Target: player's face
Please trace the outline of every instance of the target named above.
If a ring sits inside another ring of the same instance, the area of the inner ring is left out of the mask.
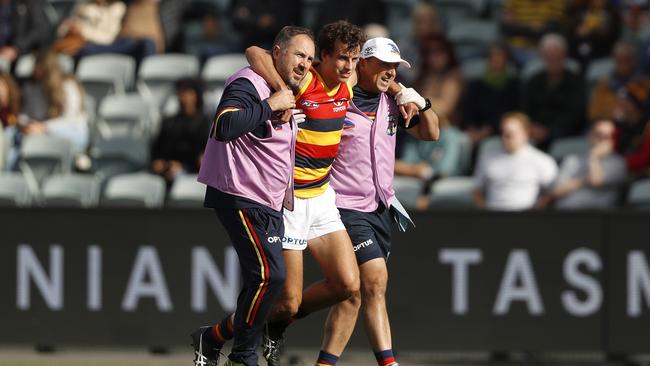
[[[367,90],[376,93],[385,92],[387,91],[391,82],[395,80],[399,63],[392,63],[381,61],[375,57],[371,57],[366,59],[361,59],[359,67],[360,78],[372,81],[372,83],[368,83],[363,85],[373,86],[375,90]]]
[[[283,48],[277,48],[272,51],[275,59],[275,65],[278,72],[287,85],[294,90],[298,89],[301,82],[307,74],[313,61],[315,52],[315,46],[313,41],[307,36],[302,34],[292,37]]]
[[[345,83],[352,75],[355,70],[360,57],[360,47],[356,47],[352,50],[348,50],[348,45],[336,40],[333,52],[329,54],[323,52],[321,55],[322,59],[320,70],[326,80],[337,80],[341,83]]]

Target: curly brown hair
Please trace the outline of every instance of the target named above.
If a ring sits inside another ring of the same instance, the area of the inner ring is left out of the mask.
[[[345,51],[348,52],[355,50],[357,48],[361,48],[366,39],[364,32],[361,28],[346,21],[341,20],[336,22],[327,24],[321,28],[318,34],[317,41],[319,49],[318,54],[322,56],[323,53],[330,55],[334,52],[336,41],[339,41],[347,46]]]

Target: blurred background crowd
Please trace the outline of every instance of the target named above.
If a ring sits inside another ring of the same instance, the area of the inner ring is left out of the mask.
[[[317,30],[324,24],[343,18],[364,27],[369,37],[386,36],[395,39],[413,69],[398,69],[398,80],[430,99],[441,120],[441,139],[434,143],[416,141],[405,133],[398,136],[395,188],[404,204],[416,209],[455,208],[485,208],[499,210],[523,210],[535,208],[598,209],[624,206],[650,206],[650,129],[650,1],[644,0],[291,0],[0,0],[0,204],[14,206],[201,206],[204,190],[195,180],[211,121],[226,79],[246,63],[243,51],[252,44],[268,48],[283,25],[298,24]]]

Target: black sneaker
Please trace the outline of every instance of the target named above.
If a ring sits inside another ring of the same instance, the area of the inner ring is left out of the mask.
[[[195,366],[217,366],[219,361],[221,348],[214,344],[212,336],[207,332],[211,332],[211,326],[203,326],[194,331],[191,335],[192,341],[192,345],[194,349],[194,358],[193,362]]]
[[[280,357],[283,351],[284,337],[284,332],[287,326],[281,323],[266,323],[264,329],[262,348],[262,353],[267,362],[267,366],[281,366]]]

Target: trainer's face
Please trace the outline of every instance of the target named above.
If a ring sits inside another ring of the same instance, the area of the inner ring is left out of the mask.
[[[369,81],[363,85],[374,90],[368,90],[366,91],[377,93],[386,92],[388,89],[391,82],[395,80],[399,63],[391,63],[382,61],[375,57],[371,57],[366,59],[361,59],[359,63],[359,69],[360,79],[365,80]]]
[[[360,47],[356,47],[351,50],[348,50],[348,45],[336,40],[333,52],[330,54],[323,52],[321,54],[321,61],[320,72],[327,82],[332,82],[336,80],[341,83],[345,83],[352,75],[355,70],[360,57]]]
[[[283,47],[275,46],[273,50],[273,56],[277,71],[288,86],[295,90],[299,89],[300,84],[308,72],[314,59],[315,49],[315,45],[311,38],[303,34],[292,37]]]

